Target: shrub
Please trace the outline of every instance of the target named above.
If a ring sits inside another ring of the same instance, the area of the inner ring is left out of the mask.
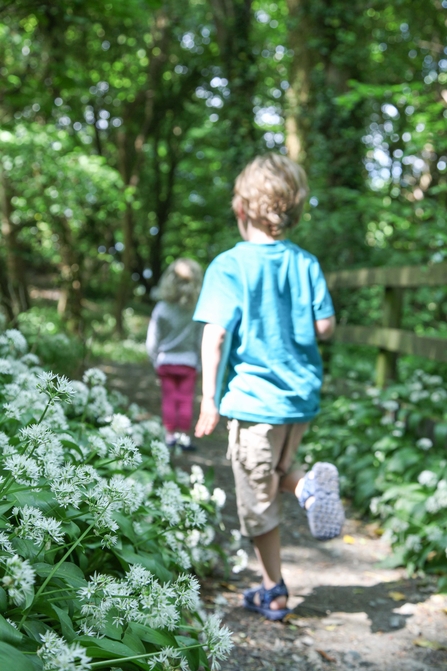
[[[446,549],[447,545],[447,462],[446,451],[447,429],[445,410],[446,391],[441,377],[417,370],[406,383],[393,385],[384,390],[347,381],[343,394],[336,394],[336,386],[329,384],[322,406],[322,412],[311,429],[310,436],[300,451],[309,465],[320,459],[335,462],[339,469],[342,490],[362,513],[370,513],[378,519],[395,552],[393,560],[395,565],[406,565],[410,573],[420,570],[443,574],[447,573]],[[447,587],[447,581],[443,578],[441,584]]]
[[[96,368],[86,372],[82,382],[70,382],[67,378],[43,371],[36,356],[27,352],[27,342],[20,332],[11,329],[0,336],[0,399],[4,412],[0,424],[0,658],[15,671],[114,668],[116,663],[127,669],[216,669],[231,647],[230,633],[213,615],[208,619],[200,605],[198,580],[187,570],[201,571],[216,560],[213,537],[223,499],[221,490],[208,491],[202,470],[196,466],[192,475],[172,469],[167,448],[161,440],[161,425],[155,420],[138,422],[116,409],[104,386],[106,375]]]

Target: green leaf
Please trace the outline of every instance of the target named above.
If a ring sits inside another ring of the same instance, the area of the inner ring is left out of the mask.
[[[123,643],[135,651],[136,654],[143,654],[147,652],[140,638],[131,632],[127,632],[124,636],[122,640]]]
[[[125,545],[123,548],[115,550],[115,554],[123,559],[130,564],[140,564],[152,572],[163,582],[168,582],[172,580],[172,573],[165,568],[160,562],[146,554],[137,554],[132,549]]]
[[[193,649],[184,651],[182,653],[187,660],[191,671],[195,671],[199,668],[200,662],[200,654],[201,648],[195,647]],[[197,646],[198,641],[189,637],[181,636],[176,636],[177,644],[182,647],[187,646]]]
[[[0,516],[4,514],[6,512],[10,510],[10,508],[14,506],[16,504],[13,502],[10,502],[0,505]]]
[[[0,588],[0,612],[4,612],[7,609],[8,603],[6,591],[1,587]]]
[[[67,612],[53,604],[52,607],[61,625],[62,634],[65,639],[70,642],[76,638],[76,634],[74,630],[72,621]]]
[[[24,655],[18,650],[7,643],[0,641],[0,651],[1,669],[12,671],[30,671],[30,662],[29,657]]]
[[[16,500],[18,505],[22,507],[25,505],[36,507],[45,513],[50,514],[54,511],[55,500],[53,495],[50,491],[43,490],[36,492],[28,490],[16,492],[12,495]]]
[[[26,593],[25,602],[25,609],[28,609],[33,604],[35,593],[33,585]]]
[[[165,631],[159,631],[138,623],[132,623],[131,628],[133,633],[137,635],[141,640],[159,647],[170,646],[176,646],[176,639],[173,634]]]
[[[58,567],[53,577],[61,579],[65,581],[69,585],[75,589],[78,589],[86,585],[86,581],[83,572],[76,564],[69,562],[65,562]],[[33,567],[37,574],[41,577],[47,577],[53,569],[54,567],[45,563],[36,563]]]
[[[7,643],[16,644],[20,642],[23,638],[23,634],[21,633],[7,621],[4,617],[0,615],[0,641],[3,641]]]
[[[441,448],[445,448],[447,443],[447,423],[437,423],[434,427],[434,437],[436,445]]]
[[[129,518],[119,513],[115,513],[114,518],[118,524],[124,536],[125,536],[133,543],[137,542],[137,538],[135,533],[131,522]]]
[[[91,637],[83,636],[76,639],[81,643],[83,643],[86,648],[87,655],[96,659],[110,659],[134,656],[136,654],[134,650],[123,643],[105,638],[99,639],[92,639]],[[131,663],[147,671],[147,663],[143,660],[133,660]],[[136,653],[140,655],[145,653]]]
[[[69,449],[75,450],[83,459],[84,455],[81,449],[78,444],[74,442],[69,440],[63,439],[62,441],[61,439],[61,444],[65,447]]]
[[[49,629],[49,627],[40,621],[32,619],[28,619],[23,625],[23,628],[32,639],[38,641],[40,645],[42,642],[41,635],[46,633]]]

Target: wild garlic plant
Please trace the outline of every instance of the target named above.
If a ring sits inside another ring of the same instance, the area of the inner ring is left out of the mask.
[[[447,587],[447,415],[445,401],[447,397],[447,385],[441,376],[428,374],[421,370],[415,370],[406,382],[391,385],[382,390],[370,384],[362,385],[353,378],[344,381],[343,393],[338,393],[336,384],[330,380],[326,387],[321,414],[313,424],[301,451],[309,465],[320,459],[335,462],[340,470],[343,493],[353,499],[354,504],[364,512],[374,516],[395,551],[394,564],[407,566],[409,573],[426,570],[441,575],[441,588]]]
[[[219,522],[226,494],[217,488],[211,491],[199,466],[190,474],[171,467],[169,452],[162,441],[162,427],[156,419],[139,422],[134,419],[142,411],[134,406],[129,416],[114,407],[113,398],[105,389],[106,377],[100,369],[86,371],[81,383],[43,370],[20,332],[12,329],[0,334],[0,477],[0,658],[10,660],[14,671],[92,670],[126,663],[126,668],[161,669],[216,669],[232,647],[230,632],[214,618],[208,618],[200,604],[198,579],[186,572],[192,567],[199,572],[214,563],[219,555],[214,542],[214,528]]]

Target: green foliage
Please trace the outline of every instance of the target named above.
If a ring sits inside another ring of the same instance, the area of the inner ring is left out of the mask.
[[[310,437],[300,450],[308,464],[324,459],[337,464],[341,475],[342,491],[363,514],[370,513],[378,519],[393,547],[398,562],[407,566],[410,572],[420,570],[447,573],[445,522],[447,506],[447,462],[445,455],[447,432],[446,393],[444,380],[438,375],[429,375],[417,369],[405,383],[393,385],[382,391],[355,381],[356,373],[352,373],[341,389],[338,381],[328,381],[321,414],[311,429]]]
[[[0,335],[0,401],[5,412],[0,420],[0,500],[0,655],[15,669],[55,670],[67,665],[86,670],[122,663],[128,668],[151,669],[169,659],[176,668],[210,668],[232,648],[228,631],[213,617],[207,619],[200,610],[198,579],[184,573],[193,566],[196,572],[208,571],[223,551],[213,543],[215,525],[219,523],[225,493],[220,490],[209,491],[202,469],[193,466],[192,475],[170,466],[170,454],[161,439],[164,431],[158,419],[136,421],[142,410],[134,405],[123,415],[121,398],[115,400],[104,388],[106,377],[100,369],[89,369],[80,383],[43,371],[35,354],[27,353],[27,342],[19,331],[9,330]]]

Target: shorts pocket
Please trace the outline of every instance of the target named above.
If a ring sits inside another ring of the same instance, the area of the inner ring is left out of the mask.
[[[268,436],[268,432],[260,428],[268,425],[256,425],[245,428],[240,426],[238,460],[252,479],[256,480],[264,478],[273,471],[273,457],[271,445]]]

